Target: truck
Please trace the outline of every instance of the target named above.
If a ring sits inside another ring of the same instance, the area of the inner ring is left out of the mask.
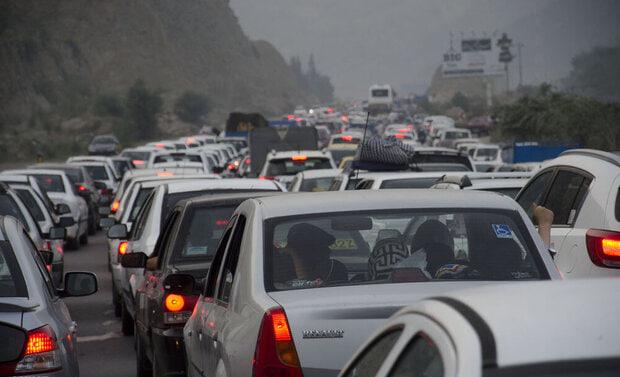
[[[375,84],[370,86],[369,91],[368,105],[367,110],[372,114],[385,113],[389,113],[393,107],[394,99],[394,92],[390,84]]]
[[[552,141],[514,141],[514,142],[502,145],[502,158],[505,163],[515,163],[536,162],[540,162],[554,158],[564,151],[571,149],[582,148],[582,144],[578,142]]]

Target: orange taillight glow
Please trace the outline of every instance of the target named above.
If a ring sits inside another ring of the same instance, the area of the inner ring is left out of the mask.
[[[26,355],[44,352],[52,351],[57,348],[55,342],[52,331],[47,326],[46,327],[39,329],[29,333],[28,343],[26,350]]]
[[[288,115],[287,118],[289,120],[293,120],[295,118],[294,115]]]
[[[303,161],[307,160],[308,157],[306,156],[301,155],[299,156],[293,156],[291,159],[294,161]]]
[[[402,128],[397,131],[400,133],[407,133],[408,131],[408,129],[406,129]]]
[[[352,141],[353,137],[349,135],[346,135],[342,137],[342,139],[348,141]]]
[[[144,165],[145,162],[142,160],[133,160],[132,162],[134,166],[137,165]]]
[[[81,191],[85,191],[86,189],[86,187],[82,185],[80,185],[79,187],[78,185],[78,190]]]
[[[166,146],[163,144],[156,144],[155,146],[158,148],[163,148]]]
[[[396,137],[394,138],[404,139],[404,135],[402,134],[398,134],[394,135]]]
[[[124,255],[125,254],[127,250],[128,242],[126,241],[124,241],[120,243],[118,247],[118,252],[120,255]]]
[[[292,339],[288,325],[285,314],[280,312],[277,312],[272,315],[273,326],[275,337],[276,342],[291,342]]]
[[[116,212],[118,209],[120,205],[120,201],[114,201],[111,206],[111,210],[114,212]]]
[[[161,172],[156,174],[158,175],[156,176],[161,177],[170,176],[174,176],[174,173],[170,172]]]
[[[342,116],[342,121],[344,122],[348,122],[348,117],[346,116]]]
[[[183,296],[178,295],[174,294],[170,294],[166,297],[165,301],[165,305],[168,310],[172,312],[176,312],[180,311],[184,307],[185,303]]]
[[[602,250],[605,255],[611,256],[620,257],[620,240],[604,239],[602,241]]]

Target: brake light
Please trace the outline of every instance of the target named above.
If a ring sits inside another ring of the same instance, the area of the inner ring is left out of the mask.
[[[335,111],[333,109],[329,108],[327,111],[328,114],[331,114]]]
[[[86,190],[85,186],[81,185],[79,187],[78,185],[78,190],[80,191],[84,191]]]
[[[142,160],[133,160],[132,162],[134,166],[140,165],[144,165],[145,162]]]
[[[163,323],[167,325],[182,325],[190,318],[199,296],[192,295],[188,296],[183,296],[175,294],[168,294],[164,300]]]
[[[111,206],[111,208],[112,212],[116,212],[118,209],[120,205],[120,201],[114,201]]]
[[[273,180],[276,179],[272,176],[260,176],[259,179],[262,180]]]
[[[245,160],[246,164],[250,164],[251,160],[252,159],[248,158]]]
[[[348,122],[348,117],[346,116],[342,116],[342,121],[344,122]]]
[[[410,125],[407,125],[407,129],[410,130],[412,129],[412,125],[408,124]]]
[[[170,294],[166,297],[165,301],[165,305],[166,309],[172,312],[176,312],[181,311],[181,310],[185,304],[185,302],[183,296],[174,294]]]
[[[293,120],[294,119],[294,115],[288,115],[287,118],[289,120]]]
[[[156,174],[158,175],[156,176],[161,177],[170,176],[174,176],[174,173],[170,172],[161,172]]]
[[[404,135],[402,134],[398,134],[394,135],[395,137],[396,138],[400,139],[404,139]]]
[[[228,224],[228,220],[217,220],[216,223],[217,226],[226,226]]]
[[[42,372],[49,372],[61,369],[61,360],[56,337],[52,328],[48,325],[30,331],[28,335],[28,341],[24,358],[20,361],[15,369],[15,374],[23,375],[26,374],[38,374]]]
[[[620,232],[606,231],[608,230],[589,229],[586,234],[586,242],[589,256],[593,263],[598,266],[610,268],[620,268]]]
[[[397,131],[400,133],[407,133],[408,131],[408,129],[406,129],[402,128]]]
[[[43,250],[52,251],[52,246],[50,241],[45,241],[43,245]]]
[[[298,118],[297,117],[296,122],[301,122],[302,120],[302,118]]]
[[[354,138],[350,135],[346,135],[342,137],[342,139],[348,141],[352,141],[353,139]]]
[[[270,310],[264,317],[259,334],[253,364],[253,376],[287,376],[302,377],[303,375],[286,316],[283,310],[278,308]]]
[[[303,155],[298,155],[300,156],[293,156],[291,159],[294,161],[303,161],[307,160],[308,157]]]
[[[128,242],[126,241],[124,241],[120,243],[118,247],[118,253],[119,255],[123,255],[125,254],[127,250]]]
[[[236,167],[232,164],[229,164],[228,167],[229,170],[234,170],[235,168]]]
[[[166,146],[163,144],[156,144],[154,145],[158,148],[163,148]]]

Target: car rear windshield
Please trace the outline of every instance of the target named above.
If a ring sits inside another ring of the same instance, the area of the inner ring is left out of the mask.
[[[37,174],[32,175],[37,178],[42,189],[48,192],[65,192],[65,189],[61,175]]]
[[[117,143],[117,141],[114,137],[106,136],[98,136],[100,137],[95,137],[92,141],[93,144],[113,144]]]
[[[28,294],[24,278],[21,270],[13,251],[10,246],[8,241],[0,241],[0,297],[28,297]]]
[[[5,216],[12,216],[17,219],[24,227],[28,231],[30,231],[28,224],[25,219],[24,215],[17,204],[12,197],[11,198],[8,194],[0,195],[0,215]]]
[[[307,179],[303,180],[299,191],[308,192],[315,192],[328,191],[331,184],[333,180],[333,177],[323,177],[321,178],[315,178]]]
[[[177,237],[174,250],[171,259],[172,264],[177,263],[209,261],[213,258],[220,238],[227,225],[229,220],[237,206],[235,205],[203,208],[195,208],[186,218]]]
[[[429,188],[438,181],[438,177],[431,178],[421,178],[399,179],[387,180],[381,183],[380,189],[387,189],[418,188]]]
[[[281,159],[271,159],[267,168],[266,176],[294,175],[304,170],[321,169],[328,169],[333,168],[328,158],[311,157],[296,159],[291,158]]]
[[[170,154],[168,155],[157,155],[154,160],[154,163],[175,162],[180,161],[198,162],[202,162],[202,158],[198,155],[188,154]]]
[[[476,158],[480,160],[495,160],[499,152],[499,148],[478,148],[475,153]]]
[[[109,177],[106,170],[104,166],[85,166],[86,170],[93,180],[107,180],[110,178]]]
[[[535,280],[549,277],[538,251],[518,212],[488,209],[439,210],[399,210],[294,216],[269,220],[265,229],[265,283],[269,290],[285,290],[336,285],[356,285],[413,282],[464,280],[486,281],[493,280]]]
[[[130,151],[126,151],[122,153],[122,157],[126,157],[132,160],[137,160],[144,161],[149,159],[150,153],[150,152]]]
[[[84,182],[84,178],[80,169],[64,168],[62,169],[68,177],[71,182],[75,184],[79,183]]]

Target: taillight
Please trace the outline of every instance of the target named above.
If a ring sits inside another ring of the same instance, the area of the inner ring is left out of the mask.
[[[114,201],[111,205],[111,210],[112,212],[116,212],[118,209],[120,205],[120,201]]]
[[[297,156],[293,156],[291,159],[294,161],[304,161],[308,159],[308,157],[304,155],[301,155]]]
[[[58,343],[53,329],[49,325],[30,331],[28,335],[28,340],[25,357],[19,362],[14,373],[21,375],[34,374],[38,374],[42,372],[49,372],[61,369],[61,362],[60,353],[58,349]]]
[[[229,164],[228,167],[229,170],[234,170],[235,168],[236,167],[232,164]]]
[[[620,232],[616,232],[604,230],[591,229],[586,232],[586,243],[589,256],[593,263],[598,266],[610,268],[620,268]]]
[[[282,309],[272,309],[264,316],[258,339],[253,362],[253,377],[274,376],[284,376],[303,377],[298,357],[285,313]]]
[[[143,160],[133,160],[132,162],[134,166],[143,165],[144,165],[145,161]]]
[[[159,177],[170,176],[174,176],[174,173],[172,172],[161,172],[157,173],[158,178]]]
[[[259,179],[262,180],[273,180],[276,179],[272,176],[260,176]]]
[[[396,138],[400,139],[404,139],[404,135],[402,134],[398,134],[394,135],[395,137]]]
[[[120,243],[118,247],[118,253],[119,255],[123,255],[125,254],[127,250],[128,242],[126,241],[124,241]]]
[[[50,241],[45,241],[43,245],[43,250],[50,251],[52,251],[52,246]]]
[[[184,324],[190,317],[196,304],[198,297],[193,295],[189,296],[184,296],[176,294],[169,294],[164,298],[163,323],[167,325],[173,325]]]
[[[342,139],[346,141],[352,141],[353,139],[353,137],[349,135],[344,135],[346,136],[342,136]]]
[[[78,190],[81,191],[85,191],[86,189],[86,187],[82,185],[80,185],[79,187],[78,185]]]

